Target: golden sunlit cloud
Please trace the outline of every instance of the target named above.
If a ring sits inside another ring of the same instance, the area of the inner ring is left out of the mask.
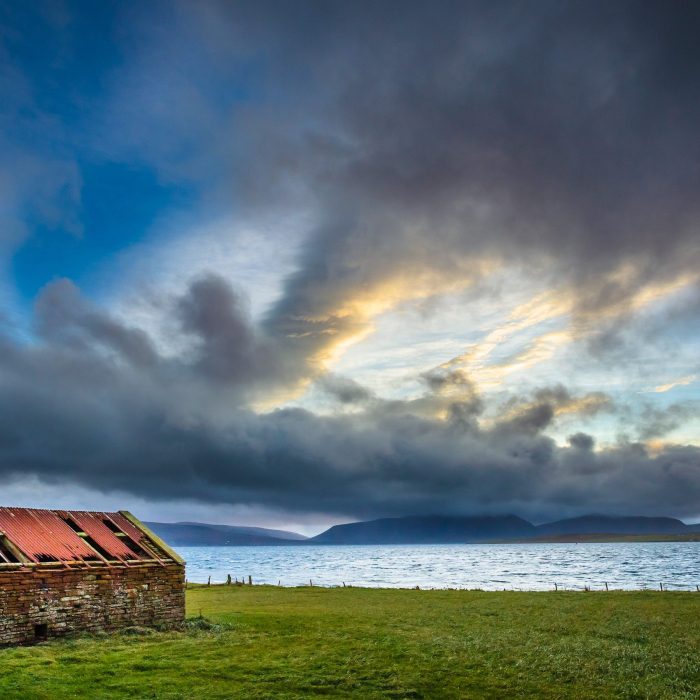
[[[693,374],[681,378],[671,382],[659,385],[650,390],[652,393],[665,393],[679,386],[686,386],[694,383],[697,379],[699,375]]]
[[[335,321],[335,333],[327,334],[327,339],[310,359],[310,365],[318,367],[320,371],[329,371],[348,349],[368,337],[374,331],[373,322],[377,317],[394,309],[399,305],[457,293],[471,286],[478,277],[495,271],[497,265],[495,261],[485,260],[480,261],[466,260],[448,273],[419,265],[409,269],[404,268],[400,274],[365,287],[359,287],[351,292],[346,300],[320,317],[302,319],[310,322]]]
[[[461,367],[466,370],[481,389],[498,388],[509,374],[524,371],[553,358],[559,349],[596,333],[603,323],[608,323],[627,314],[641,312],[653,305],[661,302],[697,283],[699,275],[695,274],[684,274],[666,282],[647,285],[623,300],[596,310],[581,311],[576,307],[577,296],[575,290],[552,290],[539,294],[514,309],[504,324],[489,332],[483,340],[470,346],[466,352],[442,364],[443,368]],[[546,332],[528,341],[525,347],[505,361],[490,364],[487,359],[499,346],[517,334],[545,323],[559,321],[567,323],[566,328]],[[635,271],[629,264],[610,275],[611,282],[629,281]],[[681,383],[689,383],[695,379],[694,375],[678,382],[658,387],[654,391],[666,391]]]

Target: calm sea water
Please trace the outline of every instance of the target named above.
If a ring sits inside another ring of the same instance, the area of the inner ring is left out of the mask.
[[[307,584],[326,586],[350,585],[373,587],[472,588],[491,590],[546,590],[555,588],[581,589],[588,585],[593,589],[603,589],[607,581],[610,588],[627,589],[660,588],[695,590],[700,583],[700,542],[675,543],[588,543],[424,545],[379,545],[240,547],[182,547],[177,549],[187,561],[187,579],[194,582],[224,582],[228,573],[235,579],[252,576],[253,582],[293,586]]]

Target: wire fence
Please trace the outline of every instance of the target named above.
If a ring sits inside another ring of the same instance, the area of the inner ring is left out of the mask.
[[[225,580],[213,581],[210,575],[206,582],[186,580],[186,584],[191,587],[210,586],[248,586],[259,585],[286,588],[307,587],[330,588],[375,588],[403,590],[446,590],[455,591],[510,592],[621,592],[646,591],[669,592],[700,592],[700,584],[694,585],[663,581],[653,584],[642,584],[636,588],[616,582],[574,583],[560,583],[555,581],[536,588],[512,587],[484,587],[476,585],[452,586],[410,585],[399,586],[379,583],[371,585],[363,583],[358,584],[343,581],[339,583],[315,582],[311,579],[304,581],[283,583],[281,579],[276,583],[267,581],[255,583],[252,574],[240,578],[229,575]]]

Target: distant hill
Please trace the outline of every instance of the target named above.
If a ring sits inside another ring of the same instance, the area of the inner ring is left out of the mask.
[[[623,517],[594,514],[551,522],[537,526],[517,516],[413,516],[398,518],[388,518],[337,525],[314,537],[308,538],[294,532],[254,527],[220,525],[192,522],[165,523],[149,522],[145,524],[172,546],[266,546],[298,544],[340,545],[345,544],[454,544],[474,542],[501,541],[533,542],[538,541],[611,541],[658,536],[661,541],[671,539],[695,539],[692,535],[700,532],[700,523],[687,525],[675,518],[633,516]]]
[[[252,545],[285,545],[306,540],[304,536],[297,533],[256,527],[217,525],[192,522],[164,523],[154,522],[145,522],[147,526],[167,543],[173,546],[229,546]]]
[[[329,544],[402,544],[457,543],[474,542],[495,539],[535,537],[537,533],[536,529],[531,523],[516,516],[501,516],[458,517],[438,516],[421,516],[398,518],[391,518],[337,525],[310,539],[308,543]]]
[[[229,525],[209,524],[196,522],[183,521],[174,524],[177,525],[184,525],[198,527],[204,527],[223,532],[230,533],[232,530],[244,534],[248,534],[287,540],[306,540],[307,537],[298,533],[282,530],[248,526],[233,526]]]
[[[621,517],[601,515],[587,515],[585,516],[552,522],[537,527],[537,536],[583,535],[598,534],[642,535],[651,534],[685,534],[692,531],[691,527],[677,519],[666,517],[645,517],[639,516]]]

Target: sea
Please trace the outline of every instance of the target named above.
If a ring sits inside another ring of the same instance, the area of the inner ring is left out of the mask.
[[[424,545],[300,545],[278,546],[178,547],[178,551],[187,561],[187,581],[221,583],[230,575],[233,580],[285,586],[311,585],[328,587],[343,586],[437,589],[526,590],[597,590],[614,589],[697,590],[700,585],[700,542],[628,542],[624,543],[559,543]]]

